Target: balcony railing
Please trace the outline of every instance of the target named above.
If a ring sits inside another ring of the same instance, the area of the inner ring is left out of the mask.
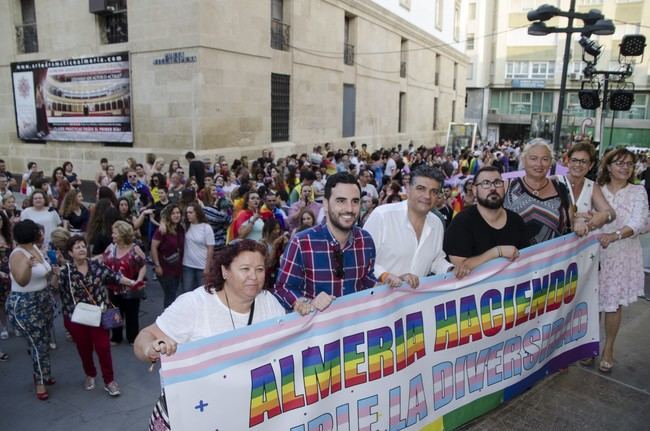
[[[272,19],[271,22],[271,47],[274,49],[287,51],[289,48],[289,44],[290,26],[278,20]]]
[[[128,42],[128,29],[127,10],[117,11],[110,15],[106,15],[102,17],[104,25],[102,39],[102,43],[107,44],[121,43]]]
[[[16,26],[16,33],[17,49],[18,53],[31,53],[38,52],[38,45],[37,28],[36,23],[25,24]]]
[[[400,64],[400,77],[402,78],[406,78],[407,72],[407,65],[406,61],[402,61]]]
[[[354,65],[355,47],[354,45],[346,43],[345,45],[344,43],[344,64],[349,65]]]

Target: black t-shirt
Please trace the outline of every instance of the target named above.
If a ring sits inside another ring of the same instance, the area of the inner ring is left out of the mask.
[[[205,171],[205,166],[203,162],[199,160],[193,159],[189,164],[189,176],[195,178],[200,190],[204,187]]]
[[[467,258],[477,256],[498,245],[511,245],[521,249],[529,245],[526,233],[525,224],[521,216],[514,212],[506,209],[507,221],[503,228],[497,229],[490,226],[483,218],[479,212],[477,206],[471,206],[458,214],[452,221],[445,233],[443,248],[447,255]]]
[[[160,201],[154,204],[153,208],[154,210],[154,218],[157,223],[160,223],[161,218],[161,214],[165,207],[166,207],[172,203],[172,202],[168,200],[168,202],[164,204]]]

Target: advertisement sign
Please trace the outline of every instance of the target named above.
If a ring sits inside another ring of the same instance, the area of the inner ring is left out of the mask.
[[[16,115],[17,134],[19,138],[28,141],[79,141],[132,143],[129,55],[126,52],[101,56],[61,60],[43,60],[28,62],[11,63],[11,67]]]
[[[599,243],[593,238],[579,238],[572,234],[525,249],[514,263],[502,258],[486,263],[460,282],[451,274],[425,278],[418,289],[379,287],[336,299],[327,310],[303,317],[293,314],[180,346],[175,355],[163,359],[161,371],[172,427],[181,430],[320,430],[409,430],[454,428],[517,396],[547,375],[581,358],[597,355],[599,339],[597,277]]]

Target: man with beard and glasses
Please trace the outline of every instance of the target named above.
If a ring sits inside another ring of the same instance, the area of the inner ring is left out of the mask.
[[[375,245],[369,234],[355,225],[360,209],[360,188],[355,177],[346,172],[331,175],[325,184],[323,205],[326,213],[326,222],[298,233],[292,238],[281,259],[274,293],[285,307],[304,315],[316,310],[323,310],[328,307],[334,298],[374,287],[377,282],[373,270],[375,263]]]
[[[441,187],[444,181],[444,174],[438,169],[423,165],[412,171],[406,201],[383,205],[376,208],[370,215],[364,226],[365,230],[369,232],[375,244],[377,251],[375,273],[379,275],[379,280],[395,288],[407,282],[413,289],[419,285],[419,278],[433,273],[440,274],[449,271],[452,266],[445,258],[443,247],[444,227],[441,221],[431,211],[433,205],[442,192]]]
[[[445,234],[444,249],[455,267],[454,271],[457,278],[462,278],[469,274],[476,267],[492,259],[503,257],[514,261],[519,255],[519,250],[529,245],[523,219],[516,213],[503,207],[505,191],[505,185],[497,168],[492,166],[484,166],[478,170],[474,178],[473,188],[478,204],[468,208],[457,215],[452,221]]]

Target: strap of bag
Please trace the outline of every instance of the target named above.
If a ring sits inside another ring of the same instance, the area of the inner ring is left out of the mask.
[[[72,287],[71,278],[71,269],[69,264],[68,263],[66,264],[68,271],[68,278],[69,286],[74,304],[76,305],[77,303],[75,299]],[[97,306],[97,304],[92,295],[85,285],[84,283],[80,283],[88,295],[93,304]]]

